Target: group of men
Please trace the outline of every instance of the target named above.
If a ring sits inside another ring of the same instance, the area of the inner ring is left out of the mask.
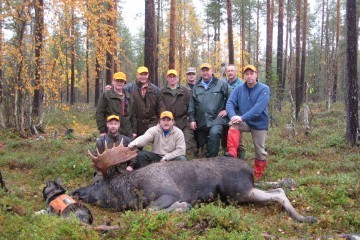
[[[186,160],[186,151],[192,154],[204,153],[206,158],[218,156],[222,136],[223,147],[226,151],[227,156],[244,158],[240,132],[251,132],[255,150],[254,176],[256,181],[263,175],[266,164],[265,140],[268,127],[268,116],[267,107],[270,97],[269,87],[257,80],[257,69],[250,64],[243,69],[245,83],[237,77],[237,68],[233,65],[226,66],[227,79],[225,81],[214,76],[212,66],[206,62],[200,66],[200,79],[196,80],[197,72],[195,68],[189,67],[186,71],[187,82],[184,86],[180,84],[178,74],[175,69],[168,70],[166,76],[167,84],[160,89],[149,81],[149,70],[144,66],[138,68],[136,82],[126,84],[126,74],[119,72],[115,73],[112,82],[112,87],[107,86],[98,103],[96,113],[96,120],[100,135],[97,141],[97,148],[102,151],[105,139],[110,147],[114,144],[119,144],[122,138],[125,146],[139,149],[137,158],[117,166],[119,171],[130,171],[147,165],[153,162],[164,162],[172,160]],[[143,146],[152,144],[152,151],[142,150]]]

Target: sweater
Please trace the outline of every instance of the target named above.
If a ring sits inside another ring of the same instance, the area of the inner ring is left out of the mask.
[[[249,89],[246,84],[238,85],[232,92],[227,102],[226,107],[227,114],[230,119],[236,115],[240,115],[243,121],[247,123],[252,129],[259,130],[267,130],[269,123],[268,106],[270,99],[270,91],[269,87],[265,84],[257,82],[249,95]]]
[[[134,140],[138,147],[143,147],[149,144],[152,144],[152,152],[153,152],[161,156],[166,158],[167,160],[171,160],[175,158],[182,155],[186,155],[186,147],[184,135],[182,131],[178,128],[174,126],[170,129],[169,133],[165,137],[163,130],[159,124],[150,128],[146,131],[144,135],[140,136]]]

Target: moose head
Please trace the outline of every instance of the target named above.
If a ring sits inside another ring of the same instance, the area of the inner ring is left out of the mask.
[[[137,152],[132,150],[128,147],[124,147],[122,139],[120,143],[117,147],[114,143],[113,147],[109,149],[107,145],[107,142],[105,140],[105,150],[101,153],[100,154],[98,149],[96,149],[97,153],[97,156],[94,156],[88,149],[88,152],[91,158],[92,158],[93,166],[103,174],[103,176],[107,176],[107,170],[111,167],[117,165],[117,164],[125,162],[137,156]]]

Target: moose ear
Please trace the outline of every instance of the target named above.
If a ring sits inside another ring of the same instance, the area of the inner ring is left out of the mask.
[[[59,185],[62,185],[62,182],[60,181],[62,181],[61,178],[62,177],[58,177],[56,181]]]

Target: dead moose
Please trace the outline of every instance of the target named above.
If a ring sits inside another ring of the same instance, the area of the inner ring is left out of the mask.
[[[250,202],[264,202],[275,201],[281,204],[290,215],[294,219],[299,222],[308,222],[312,223],[317,221],[315,217],[299,215],[293,207],[282,188],[266,191],[259,190],[254,187],[253,171],[245,161],[234,158],[226,157],[215,157],[213,158],[192,160],[190,161],[178,161],[162,163],[155,163],[134,171],[127,174],[115,175],[96,182],[90,186],[78,189],[72,192],[72,195],[88,203],[96,204],[101,207],[112,208],[121,211],[146,207],[156,210],[164,209],[169,211],[182,209],[185,210],[194,203],[210,201],[219,198],[223,201],[231,203]],[[106,174],[107,169],[113,165],[127,160],[133,156],[135,152],[126,147],[121,144],[117,147],[105,151],[97,157],[92,156],[93,160],[93,165],[99,170]],[[123,159],[109,159],[108,155],[116,156],[115,152],[119,152],[121,156],[127,156]]]

